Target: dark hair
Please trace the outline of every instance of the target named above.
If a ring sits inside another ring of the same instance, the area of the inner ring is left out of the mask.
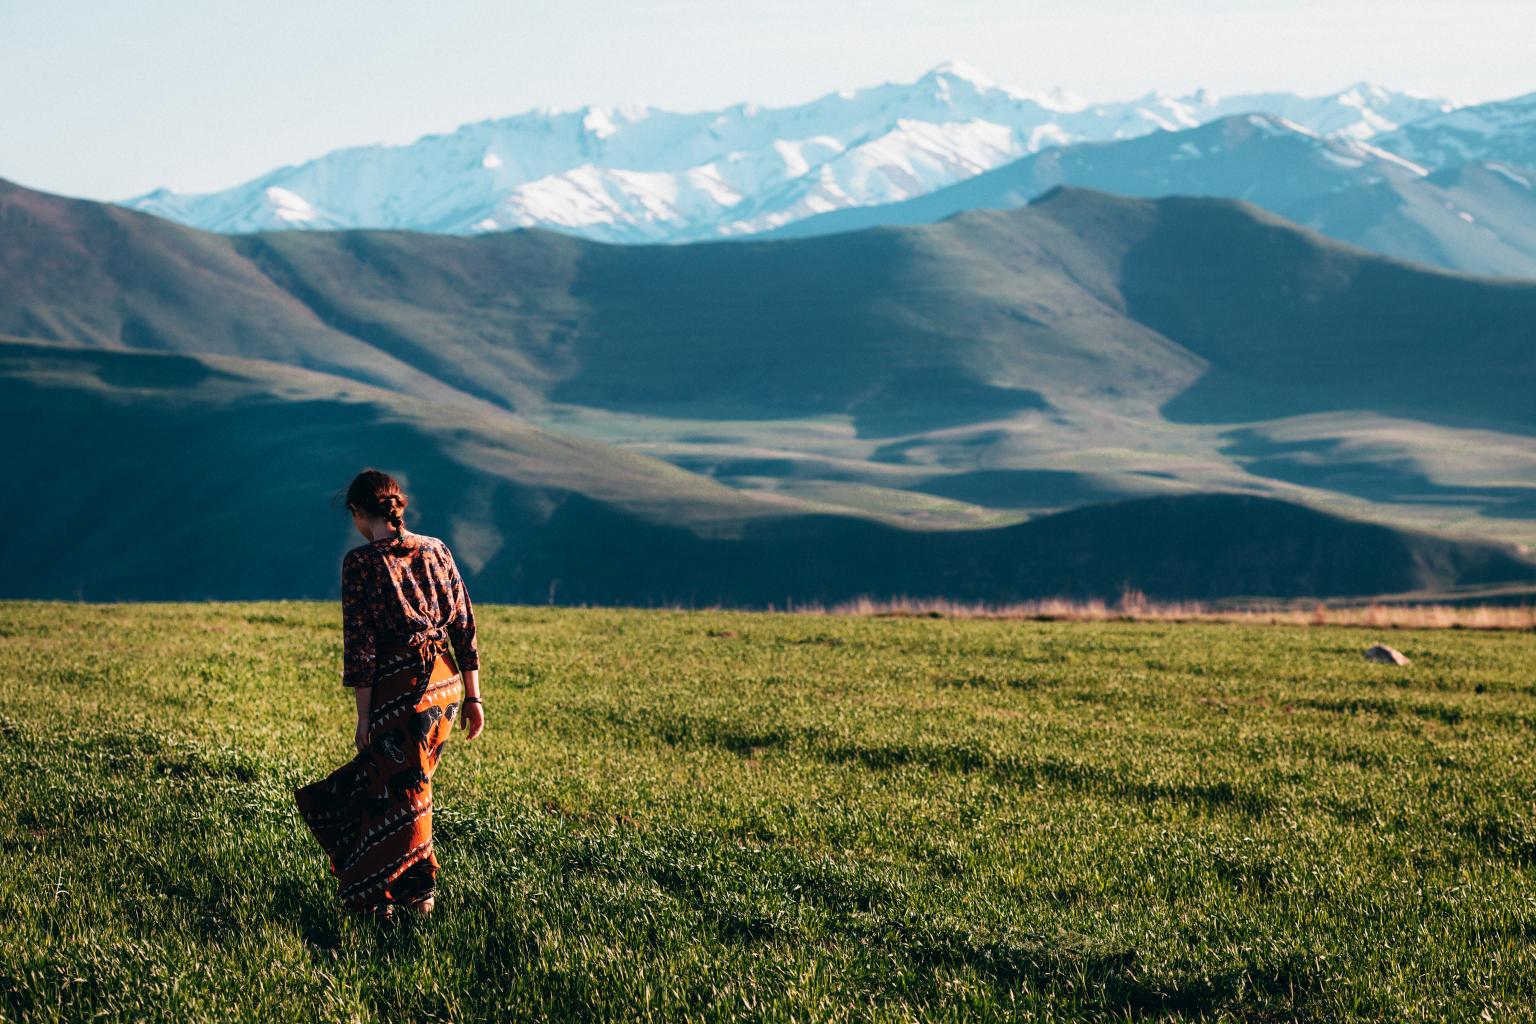
[[[414,546],[414,541],[407,541],[404,537],[404,510],[409,505],[409,500],[393,477],[377,469],[365,468],[354,478],[346,492],[346,504],[349,509],[358,509],[366,515],[384,520],[394,529],[396,537],[389,547],[393,550],[403,550]]]

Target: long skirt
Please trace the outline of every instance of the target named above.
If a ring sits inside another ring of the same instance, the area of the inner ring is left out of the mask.
[[[429,644],[422,648],[380,649],[368,716],[368,743],[365,749],[326,777],[293,791],[301,816],[330,859],[330,873],[337,879],[339,902],[353,910],[370,910],[385,904],[419,901],[434,894],[438,863],[432,841],[432,778],[464,696],[462,679],[445,645]]]

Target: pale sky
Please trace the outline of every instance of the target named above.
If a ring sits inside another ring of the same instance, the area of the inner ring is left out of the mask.
[[[966,61],[1002,84],[1043,91],[1059,86],[1093,101],[1205,88],[1223,94],[1280,89],[1314,96],[1362,80],[1464,103],[1536,92],[1536,0],[756,0],[258,0],[0,0],[0,177],[62,194],[117,200],[162,186],[208,192],[346,145],[401,142],[531,108],[632,102],[691,112],[748,100],[779,107],[839,89],[910,80],[944,60]]]

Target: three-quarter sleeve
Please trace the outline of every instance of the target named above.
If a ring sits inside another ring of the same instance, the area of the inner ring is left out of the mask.
[[[455,660],[461,673],[479,668],[475,622],[472,604],[451,552],[443,545],[454,610],[446,626]]]
[[[353,549],[343,558],[341,583],[343,623],[343,685],[349,687],[372,686],[374,679],[376,652],[374,626],[368,614],[368,599],[371,580],[366,559],[369,552],[365,549]]]

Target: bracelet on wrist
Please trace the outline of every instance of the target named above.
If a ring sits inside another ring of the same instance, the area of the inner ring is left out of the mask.
[[[479,697],[469,697],[464,699],[463,703],[482,703]]]

